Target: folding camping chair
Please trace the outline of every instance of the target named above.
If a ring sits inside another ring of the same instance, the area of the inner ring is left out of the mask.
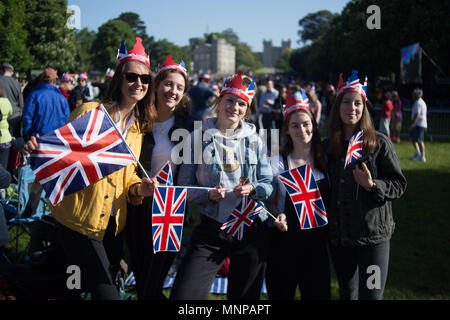
[[[25,233],[31,236],[31,232],[30,225],[36,222],[51,223],[50,212],[48,205],[48,201],[45,197],[45,193],[43,190],[37,195],[39,198],[39,203],[35,212],[24,215],[27,203],[30,201],[30,196],[29,187],[35,180],[35,176],[29,165],[23,165],[18,167],[18,173],[17,184],[12,184],[12,190],[9,190],[9,196],[4,199],[0,199],[0,202],[3,206],[8,225],[10,230],[15,229],[15,233],[12,239],[10,239],[10,243],[14,243],[15,247],[14,252],[14,262],[25,261],[28,253],[29,243],[27,245],[25,250],[19,255],[19,238]],[[5,256],[6,261],[10,263],[13,261]]]

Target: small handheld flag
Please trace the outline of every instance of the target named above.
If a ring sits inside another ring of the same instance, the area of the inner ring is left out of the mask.
[[[245,232],[252,224],[260,212],[264,209],[262,205],[251,199],[247,196],[244,196],[237,208],[233,210],[233,211],[229,217],[226,221],[220,228],[225,231],[233,237],[239,239],[237,240],[242,240]]]
[[[167,186],[172,186],[174,185],[173,181],[173,177],[171,168],[170,161],[168,161],[159,171],[156,176],[157,179],[160,184],[163,184]]]
[[[320,227],[325,225],[328,223],[326,211],[322,198],[311,168],[308,164],[296,168],[282,173],[278,177],[285,186],[288,193],[294,205],[300,223],[301,229],[308,229]]]
[[[38,138],[39,147],[30,156],[30,165],[38,180],[46,192],[52,205],[56,205],[66,196],[81,190],[108,175],[136,161],[134,154],[116,129],[110,118],[105,112],[101,104],[99,106],[75,120],[52,132]]]
[[[155,253],[159,251],[179,251],[181,246],[182,233],[186,200],[187,189],[176,187],[156,187],[154,193],[152,211],[152,226],[153,248]]]
[[[349,164],[362,157],[363,139],[363,131],[359,131],[353,135],[349,141],[348,149],[347,152],[344,165],[345,169]]]

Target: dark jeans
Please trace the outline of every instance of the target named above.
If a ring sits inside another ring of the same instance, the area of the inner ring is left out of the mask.
[[[215,277],[226,257],[230,257],[230,266],[228,278],[227,296],[229,300],[259,300],[265,272],[267,243],[267,226],[259,221],[252,224],[241,241],[234,240],[227,234],[220,229],[220,223],[201,215],[202,221],[193,232],[189,248],[179,267],[171,293],[170,300],[204,300],[209,292]]]
[[[87,237],[60,224],[58,225],[57,240],[64,250],[66,257],[67,265],[74,265],[79,266],[81,273],[81,290],[90,292],[93,300],[120,300],[120,295],[118,289],[115,284],[115,277],[119,269],[123,246],[123,238],[122,234],[114,235],[116,228],[115,218],[111,217],[103,240],[98,240]]]
[[[270,233],[270,246],[267,266],[266,279],[268,294],[270,300],[290,300],[294,299],[297,286],[299,287],[302,300],[330,300],[330,271],[325,230],[321,229],[305,230],[293,232],[282,232],[274,227]]]
[[[151,212],[152,198],[146,198],[142,206],[136,206],[128,205],[127,216],[126,239],[131,261],[131,266],[135,277],[137,294],[139,300],[167,300],[163,293],[163,287],[164,281],[173,262],[178,253],[176,252],[153,252],[152,225],[152,217]]]
[[[379,244],[351,247],[336,247],[330,246],[331,254],[339,284],[339,292],[341,300],[381,300],[383,295],[387,277],[389,260],[390,242],[388,241]]]

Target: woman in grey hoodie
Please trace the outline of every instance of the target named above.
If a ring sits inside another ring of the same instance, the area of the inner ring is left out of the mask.
[[[259,299],[265,271],[267,242],[266,213],[262,212],[240,240],[235,239],[220,228],[245,195],[256,201],[265,201],[272,193],[272,172],[267,156],[266,148],[254,125],[243,121],[249,113],[249,109],[255,88],[253,79],[243,75],[240,70],[238,74],[226,79],[217,103],[217,118],[209,118],[203,124],[202,132],[195,130],[191,135],[191,164],[185,163],[181,166],[178,185],[207,187],[211,189],[188,189],[188,202],[195,204],[202,220],[193,232],[189,248],[178,269],[171,295],[172,300],[198,300],[206,298],[216,275],[225,259],[229,257],[231,262],[229,271],[227,295],[229,299]],[[204,139],[197,139],[201,133]]]

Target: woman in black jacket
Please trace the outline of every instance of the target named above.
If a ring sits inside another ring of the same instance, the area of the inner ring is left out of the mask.
[[[361,85],[355,70],[347,83],[342,83],[342,74],[339,82],[336,102],[331,112],[329,137],[324,143],[328,158],[327,166],[331,187],[329,207],[329,229],[332,257],[339,284],[340,299],[381,299],[384,291],[388,269],[390,241],[395,225],[393,219],[391,201],[402,196],[406,188],[406,180],[401,171],[400,164],[391,141],[383,135],[375,131],[366,103],[367,98],[366,94],[367,84]],[[350,138],[359,131],[363,131],[362,162],[354,161],[344,168],[344,163]]]
[[[177,144],[182,142],[183,137],[188,135],[193,129],[193,122],[189,115],[190,100],[187,94],[189,84],[184,63],[178,64],[173,61],[169,55],[155,77],[155,100],[158,117],[151,131],[144,136],[140,160],[149,177],[154,177],[165,164],[170,160],[175,186],[177,179],[178,172],[177,159],[172,158],[172,150]],[[152,209],[153,197],[139,199],[128,207],[129,213],[127,219],[127,240],[133,272],[135,277],[138,300],[165,300],[162,289],[165,278],[178,252],[153,252],[152,229]],[[173,141],[174,136],[179,137],[180,141]],[[174,130],[183,129],[178,135]]]

